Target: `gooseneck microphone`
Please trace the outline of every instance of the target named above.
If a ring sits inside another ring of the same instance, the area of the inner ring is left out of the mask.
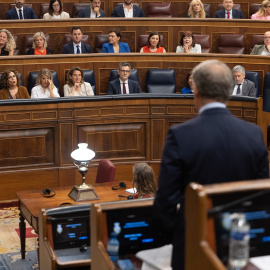
[[[123,195],[118,195],[118,197],[127,198],[129,200],[134,199],[132,195],[125,196]]]

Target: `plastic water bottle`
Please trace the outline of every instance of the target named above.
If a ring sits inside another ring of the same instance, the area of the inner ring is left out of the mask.
[[[232,220],[231,223],[230,235],[229,252],[229,263],[231,267],[231,269],[241,269],[247,265],[249,257],[249,250],[250,226],[248,222],[247,222],[244,214],[238,213],[236,213],[231,215]]]
[[[107,244],[107,251],[110,257],[111,261],[113,261],[113,262],[118,260],[119,245],[119,241],[118,241],[116,233],[112,232]]]

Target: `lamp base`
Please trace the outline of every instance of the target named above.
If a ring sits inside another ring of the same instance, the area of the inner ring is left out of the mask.
[[[69,198],[70,197],[77,202],[82,201],[96,200],[100,199],[99,196],[95,193],[94,189],[91,185],[86,188],[82,188],[79,186],[75,185],[69,194]]]

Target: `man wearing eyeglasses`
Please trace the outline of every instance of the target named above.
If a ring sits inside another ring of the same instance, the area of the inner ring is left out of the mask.
[[[131,69],[131,68],[130,64],[126,62],[123,62],[119,64],[119,71],[118,69],[119,78],[114,80],[110,82],[108,90],[108,95],[123,94],[129,94],[142,93],[139,83],[135,81],[128,79],[130,75]]]
[[[100,18],[105,17],[105,13],[101,8],[100,10],[101,1],[99,0],[90,0],[90,8],[85,9],[81,9],[79,12],[77,17],[80,18]]]
[[[251,55],[265,55],[270,56],[270,31],[268,31],[264,33],[264,38],[263,36],[264,42],[264,44],[260,45],[255,45],[252,50]]]

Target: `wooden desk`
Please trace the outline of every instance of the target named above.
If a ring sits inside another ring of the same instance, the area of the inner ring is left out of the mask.
[[[25,222],[26,219],[38,235],[38,220],[39,210],[42,208],[48,209],[58,207],[63,203],[70,203],[74,205],[77,204],[90,203],[107,202],[114,201],[127,200],[124,198],[119,198],[118,195],[128,195],[125,189],[116,190],[112,190],[112,186],[118,183],[106,183],[95,186],[95,190],[100,198],[99,200],[76,202],[69,197],[68,195],[72,188],[72,186],[55,188],[54,191],[56,192],[55,196],[48,198],[43,196],[42,190],[32,190],[20,191],[16,193],[19,201],[20,221],[19,225],[20,233],[21,249],[21,253],[22,259],[25,259],[25,231],[26,229]],[[127,189],[132,187],[131,183],[127,183]]]

